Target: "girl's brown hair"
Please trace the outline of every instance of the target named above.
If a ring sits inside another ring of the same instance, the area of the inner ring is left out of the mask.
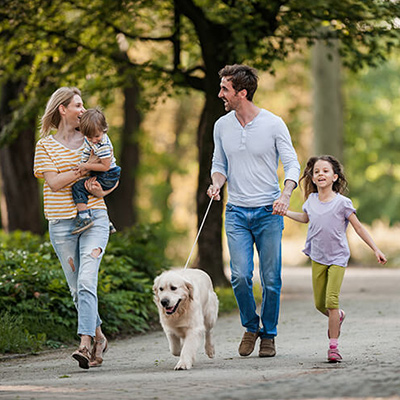
[[[342,194],[347,191],[347,181],[344,172],[343,167],[339,161],[334,157],[330,155],[323,155],[321,156],[311,157],[308,161],[301,178],[299,182],[303,188],[304,194],[305,199],[307,199],[311,193],[315,193],[318,192],[317,187],[312,180],[314,167],[317,161],[321,160],[329,162],[332,166],[333,171],[339,178],[334,182],[332,187],[333,191]]]
[[[61,116],[59,112],[59,106],[63,104],[66,108],[72,100],[75,95],[81,96],[80,90],[74,87],[61,87],[54,92],[50,98],[46,106],[45,112],[41,119],[41,128],[40,126],[41,137],[47,137],[50,133],[51,129],[57,129],[59,125],[61,120]]]

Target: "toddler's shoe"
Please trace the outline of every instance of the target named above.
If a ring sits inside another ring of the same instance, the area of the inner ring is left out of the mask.
[[[110,220],[109,227],[109,231],[110,235],[117,232],[117,230],[111,221]]]
[[[76,234],[84,232],[86,230],[91,227],[94,223],[94,222],[91,217],[83,218],[82,218],[78,215],[75,220],[75,227],[72,231],[72,234]]]
[[[339,352],[338,348],[329,348],[328,353],[328,362],[331,363],[337,363],[342,361],[342,358]]]

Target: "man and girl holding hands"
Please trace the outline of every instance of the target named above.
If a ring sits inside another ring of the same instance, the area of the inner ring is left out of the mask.
[[[257,339],[261,338],[259,357],[272,357],[276,355],[275,343],[280,303],[281,279],[281,244],[284,216],[309,225],[304,253],[311,258],[313,289],[316,308],[328,318],[328,362],[338,362],[342,360],[338,347],[338,339],[345,314],[339,307],[339,294],[346,266],[350,255],[345,232],[350,221],[357,233],[374,252],[379,263],[386,264],[386,259],[357,217],[351,200],[343,195],[347,185],[341,164],[332,156],[311,157],[300,180],[304,188],[305,201],[302,213],[288,210],[291,195],[298,183],[300,168],[288,129],[282,119],[252,102],[258,83],[257,71],[249,66],[236,64],[224,67],[220,72],[220,90],[218,95],[224,103],[227,113],[216,122],[214,128],[214,152],[211,171],[212,183],[206,193],[218,201],[223,184],[228,183],[228,201],[226,206],[225,225],[230,255],[231,281],[240,312],[241,324],[246,329],[238,349],[241,356],[248,356],[253,352]],[[34,170],[35,176],[44,179],[44,211],[49,223],[50,238],[66,277],[78,314],[78,333],[81,341],[79,347],[72,355],[83,369],[101,365],[109,344],[101,329],[102,322],[98,313],[97,286],[99,268],[110,234],[115,230],[109,220],[103,197],[116,188],[120,175],[120,168],[116,165],[111,142],[107,134],[108,127],[103,113],[98,109],[85,110],[80,91],[75,88],[62,87],[53,93],[47,104],[41,123],[41,138],[36,145]],[[257,313],[252,289],[254,244],[258,252],[262,294],[261,313]],[[279,157],[283,163],[285,175],[284,188],[280,190],[277,172]]]

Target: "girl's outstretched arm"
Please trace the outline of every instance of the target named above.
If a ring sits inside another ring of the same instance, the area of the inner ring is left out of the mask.
[[[308,223],[309,221],[308,214],[304,212],[295,212],[288,210],[287,210],[285,214],[285,216],[298,222],[304,223]]]
[[[368,232],[361,223],[357,217],[355,213],[352,213],[348,219],[351,224],[355,230],[356,232],[361,238],[374,252],[377,259],[380,264],[386,264],[387,260],[385,256],[380,250],[377,246],[372,238]]]

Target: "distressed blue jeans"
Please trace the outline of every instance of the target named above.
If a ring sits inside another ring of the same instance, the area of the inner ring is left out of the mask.
[[[49,229],[50,239],[61,264],[76,308],[78,312],[78,335],[84,335],[95,336],[96,327],[100,326],[102,322],[98,313],[98,301],[97,294],[98,274],[100,263],[105,251],[109,236],[109,221],[107,210],[101,209],[91,209],[94,224],[91,228],[77,235],[71,235],[74,225],[74,219],[49,220]],[[95,255],[96,251],[100,251],[99,255]]]
[[[227,236],[230,255],[231,281],[235,296],[238,304],[242,326],[248,331],[253,332],[260,331],[260,336],[264,338],[272,338],[276,336],[280,305],[281,279],[281,243],[283,227],[283,217],[278,215],[272,215],[272,206],[267,206],[251,208],[235,206],[228,203],[226,209],[225,227]],[[262,290],[262,301],[260,317],[256,311],[256,305],[253,293],[254,244],[259,254],[259,267]]]

